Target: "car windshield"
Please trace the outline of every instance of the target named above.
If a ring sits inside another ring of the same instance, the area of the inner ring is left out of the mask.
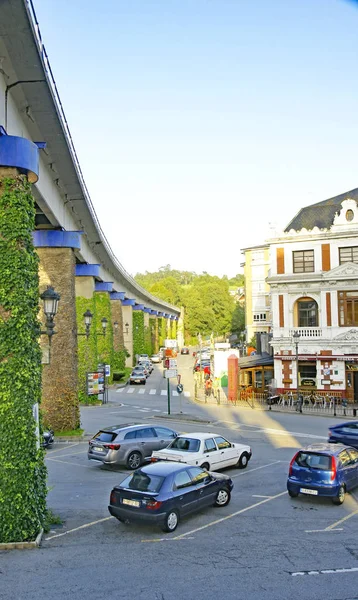
[[[150,492],[158,492],[163,484],[164,478],[159,476],[146,473],[142,471],[138,470],[129,476],[121,482],[120,487],[123,488],[139,491]]]
[[[112,442],[117,436],[117,432],[113,432],[99,431],[93,438],[93,440],[97,441],[106,442]]]
[[[143,375],[143,369],[135,369],[134,371],[133,369],[132,376],[133,374],[136,375]]]
[[[329,471],[331,470],[331,456],[327,455],[313,453],[307,452],[299,452],[296,458],[296,462],[300,467],[304,467],[312,469],[316,469],[320,470]]]
[[[169,447],[172,449],[183,451],[192,452],[198,452],[200,448],[200,440],[191,438],[183,437],[177,437],[172,443]]]

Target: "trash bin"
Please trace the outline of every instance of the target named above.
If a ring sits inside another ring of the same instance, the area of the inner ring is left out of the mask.
[[[228,375],[226,374],[221,377],[221,387],[228,387]]]

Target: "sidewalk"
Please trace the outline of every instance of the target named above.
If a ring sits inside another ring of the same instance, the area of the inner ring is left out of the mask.
[[[296,405],[291,406],[274,404],[270,406],[266,400],[249,399],[245,400],[228,401],[228,389],[221,387],[216,390],[213,390],[210,396],[205,396],[205,389],[198,385],[194,393],[193,397],[196,403],[201,404],[220,405],[236,407],[245,407],[254,410],[262,410],[281,413],[315,415],[320,416],[339,417],[348,420],[352,420],[358,418],[358,404],[348,404],[345,408],[340,404],[333,406],[315,406],[303,404],[301,412],[297,409]]]

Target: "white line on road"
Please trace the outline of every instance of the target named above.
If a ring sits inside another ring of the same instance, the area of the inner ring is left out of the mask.
[[[73,466],[84,468],[92,468],[91,466],[87,465],[72,463],[68,461],[64,461],[56,458],[48,458],[48,460],[55,462],[66,464]]]
[[[252,495],[253,498],[271,498],[271,496],[263,495]]]
[[[329,529],[325,528],[327,529],[315,530],[305,530],[305,533],[317,533],[321,532],[325,533],[329,533],[337,531],[343,531],[343,528]]]
[[[151,409],[147,408],[142,408],[137,410],[139,410],[139,412],[150,412]]]
[[[190,392],[188,391],[184,391],[184,396],[189,397],[190,396]]]
[[[159,409],[153,409],[153,412],[163,412]]]
[[[129,388],[127,392],[129,394],[134,393],[134,388]]]
[[[162,396],[167,395],[167,391],[165,390],[161,390],[161,394]]]
[[[65,447],[56,449],[54,450],[49,451],[49,454],[53,454],[53,453],[65,450],[67,451],[68,449],[79,445],[80,442],[78,442],[71,445],[66,445]]]
[[[141,388],[143,389],[141,389],[137,392],[140,394],[144,394],[145,393],[145,389]]]
[[[244,475],[249,474],[255,471],[272,466],[281,462],[282,461],[278,460],[268,464],[257,467],[252,469],[246,470],[242,472],[235,475],[230,475],[231,479],[234,478],[239,477]]]
[[[149,394],[152,395],[156,394],[156,389],[150,389]]]
[[[356,572],[358,571],[358,567],[353,567],[351,568],[329,569],[314,571],[308,571],[294,572],[290,574],[294,577],[297,576],[313,575],[328,574],[334,574],[347,573]]]
[[[55,538],[61,537],[66,535],[91,526],[95,525],[99,523],[104,522],[110,519],[112,519],[112,516],[104,518],[79,526],[79,527],[54,535],[46,538],[46,541],[51,540]]]
[[[177,391],[175,390],[173,390],[172,393],[173,396],[178,396],[179,395]]]
[[[236,425],[236,429],[240,430],[242,428],[248,428],[256,430],[252,433],[266,432],[269,433],[273,433],[281,435],[286,435],[299,437],[306,438],[327,440],[327,436],[322,436],[311,434],[305,433],[293,432],[285,430],[281,430],[270,428],[262,428],[258,426],[241,423],[238,423],[234,421],[220,420],[213,423],[215,425],[220,425],[221,423],[225,423],[232,424]],[[245,431],[245,429],[242,430]]]
[[[358,514],[358,509],[347,515],[338,521],[334,523],[326,528],[327,531],[330,531],[336,528],[337,525],[339,525],[348,519],[352,517],[357,514]]]
[[[115,391],[118,393],[123,393],[125,389],[124,387],[120,388],[119,388]]]

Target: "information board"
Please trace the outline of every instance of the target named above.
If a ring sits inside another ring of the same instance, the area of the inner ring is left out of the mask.
[[[103,394],[105,389],[104,379],[104,375],[103,371],[97,372],[87,373],[87,395],[96,395]]]

